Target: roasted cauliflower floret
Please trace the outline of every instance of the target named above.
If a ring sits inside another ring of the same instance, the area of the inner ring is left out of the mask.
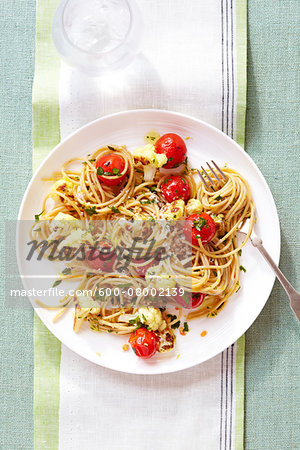
[[[55,182],[51,189],[52,193],[56,193],[56,191],[60,192],[70,195],[74,194],[73,193],[73,189],[74,185],[67,177],[63,177]]]
[[[162,218],[166,220],[176,220],[182,218],[184,214],[185,203],[184,200],[179,199],[181,200],[176,200],[164,206],[161,211],[162,213]]]
[[[151,306],[149,307],[143,307],[139,308],[138,313],[141,322],[152,330],[154,331],[159,330],[164,330],[166,326],[166,322],[163,320],[161,312],[158,308],[155,308]]]
[[[159,346],[158,350],[160,353],[164,353],[169,351],[173,349],[175,345],[175,338],[174,334],[170,332],[166,327],[164,330],[160,331],[159,336]]]
[[[188,216],[197,213],[201,213],[203,209],[203,207],[199,199],[189,199],[186,205],[186,215]]]
[[[160,154],[156,153],[154,144],[148,144],[143,147],[138,148],[133,151],[133,155],[135,163],[141,163],[143,167],[144,171],[144,181],[151,181],[154,177],[157,168],[161,167],[167,163],[167,158],[165,154]]]

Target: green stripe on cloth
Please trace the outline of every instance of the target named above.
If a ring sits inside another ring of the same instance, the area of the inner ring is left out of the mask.
[[[59,404],[60,400],[59,383],[60,370],[61,348],[60,342],[56,339],[35,314],[34,321],[34,447],[36,450],[45,449],[57,449],[59,442]]]
[[[236,139],[237,143],[244,148],[245,140],[246,99],[247,87],[247,0],[236,0],[236,49],[237,71],[237,90]],[[245,334],[237,341],[236,362],[236,403],[235,426],[235,450],[241,450],[244,448],[244,394],[245,360]]]
[[[60,60],[52,42],[51,27],[53,14],[60,0],[37,0],[36,25],[36,49],[35,72],[33,89],[33,170],[35,171],[55,145],[60,142],[58,87],[60,64]]]
[[[58,92],[60,61],[52,42],[51,31],[52,16],[60,0],[38,0],[36,16],[36,51],[35,72],[33,90],[33,170],[35,171],[47,155],[60,140]],[[61,344],[47,329],[35,313],[34,329],[34,449],[57,449],[59,444],[59,387]]]

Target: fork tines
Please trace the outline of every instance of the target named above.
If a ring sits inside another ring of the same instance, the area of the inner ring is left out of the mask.
[[[215,180],[208,174],[207,170],[205,170],[201,165],[202,172],[208,180],[210,182],[210,186],[207,182],[204,177],[197,168],[197,171],[201,180],[206,188],[214,190],[214,188],[218,188],[217,183],[221,184],[227,181],[227,177],[224,173],[214,161],[212,161],[213,166],[214,165],[215,169],[213,169],[211,165],[207,162],[206,163],[211,173],[215,178]],[[216,172],[217,170],[218,174]]]

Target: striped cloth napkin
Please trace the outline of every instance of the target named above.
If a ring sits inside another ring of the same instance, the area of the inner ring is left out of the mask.
[[[37,168],[51,149],[62,139],[86,123],[106,114],[128,109],[145,108],[162,108],[186,113],[209,122],[225,132],[243,146],[244,140],[246,85],[246,0],[163,0],[137,0],[143,13],[145,30],[141,53],[129,67],[109,78],[89,79],[75,70],[61,64],[51,40],[51,19],[59,0],[37,0],[36,61],[33,97],[33,170]],[[156,376],[141,376],[114,372],[92,364],[73,353],[53,337],[35,316],[34,428],[36,449],[89,450],[98,449],[123,450],[141,447],[145,449],[214,449],[226,450],[243,448],[244,382],[244,337],[221,354],[203,364],[178,373]]]

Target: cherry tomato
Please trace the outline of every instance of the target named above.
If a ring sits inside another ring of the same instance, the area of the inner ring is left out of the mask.
[[[181,297],[178,293],[175,299],[177,303],[178,303],[187,309],[193,309],[199,307],[203,302],[205,297],[205,293],[194,292],[192,293],[186,293],[182,296]]]
[[[165,200],[170,203],[176,200],[183,199],[181,200],[187,201],[190,197],[191,190],[188,182],[182,177],[174,175],[165,179],[161,186],[161,192]]]
[[[136,355],[142,359],[146,359],[151,357],[155,354],[158,349],[159,344],[159,340],[155,333],[144,328],[139,328],[133,332],[130,337],[129,342]]]
[[[116,253],[113,246],[109,240],[103,240],[98,242],[97,248],[93,248],[88,251],[86,255],[87,263],[92,269],[99,270],[103,272],[110,272],[112,269],[116,259]]]
[[[206,244],[211,241],[214,235],[216,230],[216,226],[214,221],[210,215],[206,213],[199,214],[193,214],[186,218],[186,222],[184,230],[187,240],[189,240],[192,234],[192,245],[198,245],[198,239],[201,238],[202,244]]]
[[[155,149],[157,153],[166,155],[168,159],[167,163],[162,167],[166,168],[173,168],[178,166],[183,163],[186,157],[187,150],[186,145],[182,138],[176,134],[172,133],[167,133],[158,140],[155,145]]]
[[[115,186],[121,184],[126,176],[126,171],[124,174],[125,162],[123,157],[117,154],[111,153],[101,156],[96,162],[96,166],[98,178],[102,183],[108,186]]]

